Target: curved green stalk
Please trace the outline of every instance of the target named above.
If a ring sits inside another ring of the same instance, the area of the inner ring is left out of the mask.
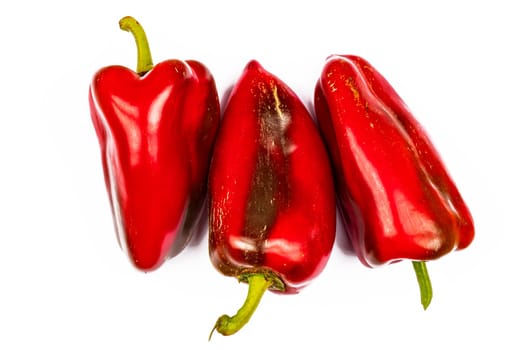
[[[423,261],[412,261],[413,267],[415,271],[420,291],[421,303],[424,309],[426,310],[430,304],[432,299],[433,294],[432,287],[429,275],[426,267],[426,263]]]
[[[210,340],[212,335],[215,330],[225,336],[234,334],[238,331],[248,322],[255,311],[265,291],[274,283],[262,273],[257,273],[247,276],[247,280],[249,287],[247,297],[243,305],[234,316],[223,315],[219,317],[215,325],[210,334],[209,339]]]
[[[119,25],[121,29],[126,31],[131,32],[134,37],[136,43],[137,49],[137,72],[139,75],[143,75],[153,68],[153,63],[148,41],[145,32],[139,22],[130,16],[126,16],[119,21]]]

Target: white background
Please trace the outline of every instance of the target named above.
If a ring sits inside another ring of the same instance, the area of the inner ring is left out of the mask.
[[[266,349],[270,348],[411,349],[477,348],[524,349],[523,318],[525,311],[523,279],[525,198],[524,143],[525,20],[520,1],[438,1],[433,5],[415,1],[203,1],[119,1],[59,2],[49,1],[10,1],[0,11],[0,273],[0,349]],[[118,20],[125,15],[135,16],[146,29],[155,63],[168,58],[195,58],[205,63],[214,74],[221,97],[236,80],[249,59],[255,59],[293,88],[310,108],[312,104],[313,89],[327,55],[334,53],[355,54],[365,57],[390,81],[432,137],[474,216],[477,236],[471,247],[428,264],[434,288],[434,299],[427,312],[421,309],[415,277],[408,261],[374,270],[363,267],[355,256],[348,254],[341,231],[327,267],[319,277],[298,295],[286,296],[267,293],[249,324],[232,338],[215,334],[210,343],[206,338],[219,314],[234,313],[244,300],[247,287],[219,274],[208,260],[206,236],[152,274],[135,271],[117,245],[103,180],[98,145],[89,114],[86,91],[96,69],[113,63],[135,68],[135,46],[131,35],[118,29]]]

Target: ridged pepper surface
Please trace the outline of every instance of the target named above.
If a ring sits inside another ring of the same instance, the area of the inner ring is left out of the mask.
[[[219,123],[220,111],[215,83],[212,76],[205,66],[196,61],[167,60],[153,66],[147,40],[141,26],[131,16],[120,20],[121,29],[133,32],[138,50],[138,62],[137,73],[123,66],[111,66],[103,68],[96,73],[91,83],[89,98],[92,120],[100,143],[104,175],[119,243],[137,269],[149,272],[159,267],[164,261],[180,252],[197,228],[200,216],[204,211],[207,178],[211,149]]]
[[[249,284],[248,298],[237,314],[232,317],[225,315],[218,319],[214,329],[224,335],[230,335],[239,330],[250,318],[265,290],[269,289],[280,293],[296,293],[320,273],[326,264],[333,246],[335,235],[336,206],[332,175],[328,155],[319,133],[309,113],[296,94],[275,76],[264,70],[258,62],[252,60],[247,65],[241,77],[231,92],[218,133],[210,167],[209,183],[210,215],[209,252],[212,263],[224,275],[233,276]]]
[[[432,291],[425,261],[437,259],[452,251],[466,248],[474,239],[474,227],[471,214],[430,139],[399,96],[381,74],[363,58],[348,55],[344,56],[335,55],[328,58],[316,87],[314,101],[320,128],[330,152],[335,171],[338,200],[345,226],[357,256],[366,265],[372,267],[405,259],[413,261],[420,285],[422,304],[426,308],[431,301]]]

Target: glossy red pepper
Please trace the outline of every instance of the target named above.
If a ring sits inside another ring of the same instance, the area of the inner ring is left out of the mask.
[[[335,171],[339,203],[346,229],[357,255],[364,264],[371,267],[407,259],[413,261],[420,285],[422,304],[426,309],[433,295],[425,261],[437,259],[454,250],[466,248],[473,241],[474,229],[472,217],[467,207],[428,136],[390,84],[366,61],[360,57],[335,55],[328,58],[315,90],[315,108],[320,127],[329,148]]]
[[[181,251],[195,230],[204,207],[204,202],[211,149],[219,123],[220,111],[215,83],[206,67],[195,61],[168,60],[153,66],[146,36],[140,25],[132,17],[125,17],[120,21],[121,29],[133,32],[138,50],[138,67],[136,72],[121,66],[104,67],[96,73],[91,84],[89,97],[92,120],[100,143],[105,181],[110,201],[119,243],[138,269],[148,271],[158,268],[165,260]]]
[[[335,234],[336,206],[332,175],[328,155],[319,133],[308,111],[293,91],[275,76],[266,71],[255,61],[251,61],[246,67],[240,79],[232,90],[218,134],[211,163],[209,180],[210,216],[209,252],[212,263],[224,275],[237,277],[241,281],[249,283],[248,298],[237,314],[232,317],[225,315],[219,318],[214,329],[224,335],[230,335],[239,330],[250,318],[266,289],[283,293],[295,293],[318,275],[326,264],[333,246]]]

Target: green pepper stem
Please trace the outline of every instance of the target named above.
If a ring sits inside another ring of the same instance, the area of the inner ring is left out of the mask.
[[[422,305],[425,310],[427,309],[431,302],[433,294],[432,287],[429,275],[427,269],[425,261],[412,261],[413,267],[416,274],[417,280],[419,285],[421,302]]]
[[[119,22],[120,29],[126,31],[131,32],[134,37],[136,43],[137,49],[137,72],[139,75],[143,75],[153,68],[153,63],[148,41],[145,32],[139,22],[130,16],[127,16],[122,18]]]
[[[234,316],[223,315],[219,317],[215,325],[210,334],[209,341],[215,330],[225,336],[234,334],[242,328],[248,322],[255,311],[265,291],[274,283],[262,273],[255,273],[257,274],[252,274],[247,277],[248,285],[249,285],[247,297],[243,305]]]

